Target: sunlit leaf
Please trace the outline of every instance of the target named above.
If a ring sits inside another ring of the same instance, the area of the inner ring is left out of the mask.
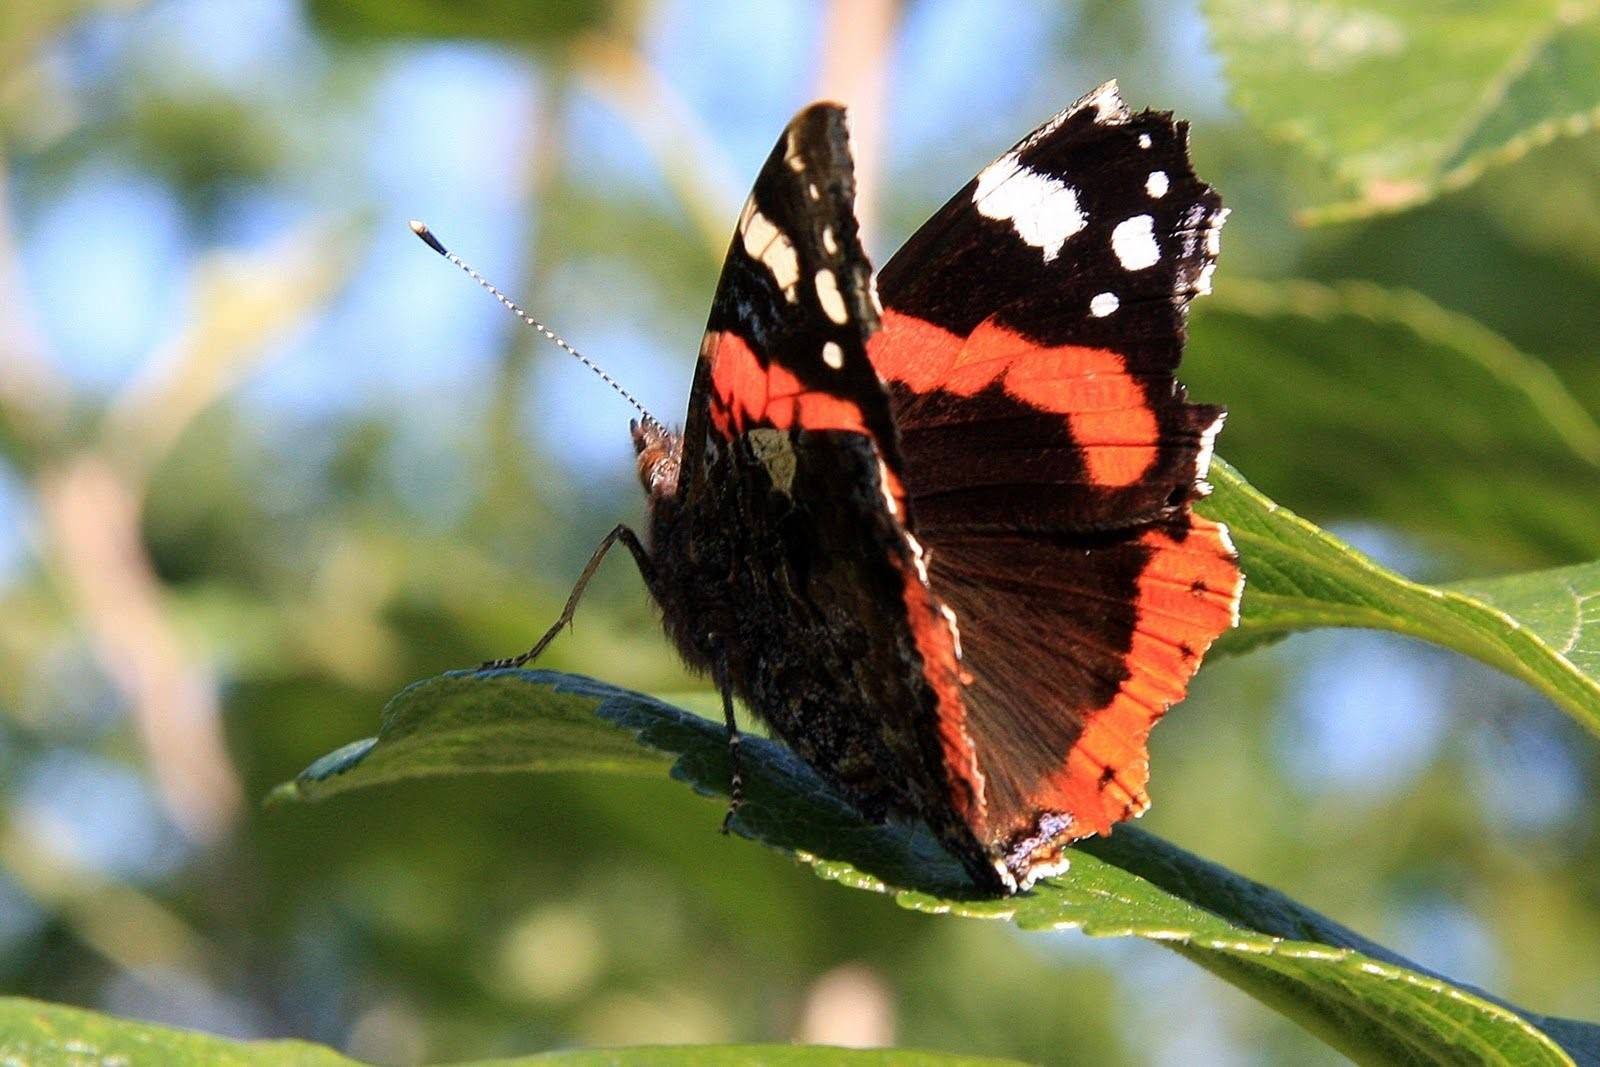
[[[1545,694],[1590,730],[1600,734],[1600,676],[1593,670],[1600,643],[1596,604],[1600,597],[1600,562],[1551,572],[1527,574],[1450,589],[1425,586],[1403,578],[1260,494],[1220,460],[1211,473],[1217,491],[1200,506],[1206,514],[1226,522],[1240,552],[1247,579],[1240,626],[1224,639],[1237,649],[1293,631],[1325,627],[1360,627],[1398,632],[1462,652],[1517,677]],[[1475,599],[1473,590],[1486,593],[1494,599]]]
[[[1018,898],[976,897],[961,868],[923,828],[867,824],[786,748],[754,737],[742,749],[747,800],[733,824],[737,832],[795,855],[831,881],[891,895],[901,906],[925,912],[1008,920],[1027,930],[1077,928],[1092,936],[1137,936],[1165,944],[1289,1016],[1352,1057],[1372,1063],[1565,1064],[1573,1061],[1541,1027],[1560,1028],[1570,1050],[1590,1057],[1600,1045],[1593,1027],[1521,1013],[1483,994],[1434,976],[1275,892],[1128,826],[1075,850],[1071,870]],[[653,751],[675,759],[671,773],[707,795],[721,794],[728,780],[725,734],[719,725],[648,698],[576,676],[524,671],[456,672],[417,683],[397,696],[386,710],[379,736],[325,758],[274,794],[280,799],[315,799],[348,789],[440,773],[430,753],[444,752],[453,772],[596,766],[613,758],[618,726]],[[505,733],[508,714],[524,720],[514,740]],[[625,765],[637,770],[649,756]]]
[[[1455,583],[1449,588],[1505,612],[1590,678],[1600,678],[1600,563],[1596,563],[1504,578]]]
[[[1224,58],[1235,101],[1257,124],[1314,152],[1354,194],[1352,201],[1315,208],[1311,218],[1328,220],[1402,209],[1472,182],[1489,166],[1510,161],[1555,138],[1588,133],[1600,111],[1600,5],[1584,0],[1506,0],[1485,4],[1460,4],[1442,0],[1361,0],[1353,3],[1324,0],[1208,0],[1205,5],[1217,49]]]
[[[258,1067],[293,1064],[297,1067],[345,1067],[356,1062],[328,1049],[300,1041],[236,1042],[208,1035],[128,1021],[72,1007],[19,998],[0,998],[0,1054],[9,1062],[29,1064],[59,1064],[160,1063],[175,1067]]]
[[[159,1064],[170,1067],[354,1067],[360,1063],[324,1047],[297,1041],[243,1042],[112,1017],[85,1010],[19,998],[0,998],[0,1057],[8,1064]],[[453,1067],[508,1067],[550,1064],[560,1067],[677,1067],[681,1065],[770,1065],[780,1067],[835,1063],[871,1067],[1004,1067],[1013,1061],[904,1050],[860,1050],[784,1045],[714,1046],[683,1045],[566,1051],[457,1064]]]
[[[558,45],[602,23],[613,5],[607,0],[547,0],[533,5],[515,0],[474,0],[465,3],[437,0],[310,0],[307,6],[315,24],[335,37],[353,41],[400,38],[447,38],[483,40],[507,44]]]
[[[274,790],[271,800],[316,799],[358,787],[423,776],[496,771],[607,771],[652,772],[661,770],[667,757],[640,747],[623,733],[595,728],[593,698],[583,693],[551,693],[541,702],[538,716],[529,716],[522,690],[514,687],[482,687],[463,680],[436,684],[471,691],[471,701],[417,700],[410,688],[385,707],[380,728],[381,746],[372,739],[358,740],[321,758],[293,781]]]
[[[1600,486],[1600,425],[1547,366],[1468,317],[1444,309],[1420,295],[1357,282],[1335,285],[1231,279],[1197,309],[1184,378],[1199,399],[1223,401],[1231,411],[1222,446],[1265,492],[1281,499],[1315,499],[1318,521],[1352,517],[1384,521],[1486,567],[1517,569],[1600,557],[1600,530],[1591,500],[1574,486]]]

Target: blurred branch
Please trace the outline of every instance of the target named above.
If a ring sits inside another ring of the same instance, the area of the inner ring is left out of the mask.
[[[135,724],[165,805],[177,823],[198,840],[214,839],[237,815],[242,792],[224,747],[215,680],[186,656],[164,606],[159,581],[143,545],[140,527],[140,502],[126,481],[103,459],[88,453],[41,471],[37,492],[48,546],[53,553],[68,597],[96,647],[99,660],[132,707]]]
[[[860,1048],[887,1048],[895,1043],[897,1013],[893,988],[878,971],[862,963],[846,963],[835,967],[816,979],[806,992],[801,1017],[793,1039],[799,1044]]]
[[[145,5],[140,0],[65,0],[52,3],[20,3],[6,4],[0,16],[0,82],[23,68],[41,47],[51,40],[71,22],[99,12],[110,11],[129,12]]]
[[[216,681],[183,648],[142,537],[141,514],[146,479],[197,416],[242,380],[269,353],[269,341],[301,321],[324,300],[341,276],[339,246],[322,230],[303,230],[259,254],[212,254],[194,271],[190,304],[195,310],[183,332],[159,350],[113,402],[104,420],[101,448],[45,464],[36,477],[45,555],[54,562],[71,608],[90,637],[102,665],[131,706],[134,723],[165,806],[178,825],[195,838],[209,841],[224,832],[238,812],[242,793],[223,741]]]
[[[198,975],[204,973],[217,955],[204,940],[171,912],[142,893],[87,870],[62,849],[46,841],[59,841],[64,830],[58,826],[30,828],[14,819],[0,830],[0,863],[29,896],[61,916],[83,942],[119,966],[133,972],[151,968],[175,969]]]
[[[618,111],[655,157],[665,179],[714,257],[719,260],[729,241],[740,198],[728,164],[712,136],[687,103],[632,44],[606,37],[588,36],[574,48],[583,84]]]
[[[37,460],[65,421],[70,402],[69,388],[47,354],[45,344],[27,311],[17,243],[10,213],[9,171],[5,157],[0,154],[0,310],[0,401],[0,416],[34,454],[28,458]]]
[[[229,392],[272,353],[271,342],[300,325],[328,298],[343,277],[344,244],[326,228],[306,227],[290,233],[264,250],[246,253],[214,252],[201,261],[192,273],[188,304],[194,309],[181,332],[157,351],[113,402],[104,423],[106,454],[140,484],[198,415]]]
[[[499,534],[508,519],[524,531],[540,504],[539,487],[529,475],[527,464],[518,460],[528,451],[519,431],[522,406],[528,396],[528,380],[540,339],[532,339],[525,330],[507,333],[500,357],[497,378],[485,412],[486,490],[478,516]],[[562,121],[571,82],[563,68],[552,67],[544,92],[535,92],[526,123],[532,132],[523,169],[523,190],[528,228],[523,247],[522,283],[530,293],[540,292],[545,263],[544,248],[551,210],[550,191],[561,174],[566,139]]]
[[[817,98],[834,100],[848,106],[857,189],[856,208],[864,243],[870,243],[877,217],[877,198],[883,166],[888,67],[899,13],[899,0],[828,0],[822,16],[819,65],[816,87]]]

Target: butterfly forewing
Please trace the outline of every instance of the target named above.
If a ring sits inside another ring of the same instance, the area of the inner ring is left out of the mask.
[[[779,736],[870,816],[911,815],[925,819],[983,886],[1004,888],[989,856],[970,830],[981,808],[962,711],[955,632],[929,583],[923,550],[908,529],[890,399],[867,354],[867,341],[879,326],[871,269],[858,237],[848,139],[842,108],[816,104],[795,117],[768,159],[740,216],[703,342],[682,448],[682,472],[674,498],[652,502],[653,541],[663,564],[659,594],[669,631],[693,662],[714,671],[720,657],[734,690]]]
[[[1057,115],[986,168],[914,235],[879,275],[885,324],[870,352],[891,393],[910,508],[931,557],[932,586],[956,615],[963,641],[964,707],[987,802],[977,834],[1023,884],[1059,865],[1060,842],[1100,831],[1148,806],[1146,737],[1151,726],[1182,695],[1207,646],[1234,618],[1241,579],[1224,529],[1191,516],[1188,503],[1208,490],[1203,481],[1223,412],[1215,406],[1189,403],[1176,377],[1190,297],[1209,290],[1224,213],[1217,195],[1196,177],[1187,155],[1187,127],[1161,112],[1132,113],[1108,84]]]

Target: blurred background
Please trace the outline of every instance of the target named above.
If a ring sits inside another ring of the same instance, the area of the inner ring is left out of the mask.
[[[1416,578],[1469,577],[1600,557],[1596,469],[1497,425],[1495,406],[1423,361],[1417,331],[1385,332],[1382,309],[1341,316],[1316,304],[1334,290],[1281,282],[1360,280],[1492,328],[1593,416],[1599,411],[1600,142],[1563,140],[1428,206],[1394,216],[1308,229],[1294,213],[1324,192],[1318,167],[1242,120],[1195,2],[601,0],[348,3],[286,0],[18,1],[0,12],[0,989],[224,1034],[303,1037],[395,1065],[605,1044],[793,1040],[897,1044],[1052,1061],[1182,1064],[1335,1060],[1268,1010],[1158,947],[924,917],[820,881],[787,859],[715,832],[721,809],[669,781],[557,776],[421,783],[265,814],[259,798],[319,754],[373,731],[384,699],[410,680],[521,649],[550,622],[593,544],[616,521],[642,518],[623,402],[416,243],[404,223],[416,216],[669,419],[679,418],[719,262],[747,184],[792,111],[823,94],[852,103],[869,246],[879,261],[978,169],[1051,112],[1113,75],[1130,101],[1191,118],[1196,166],[1233,207],[1215,296],[1199,303],[1185,376],[1197,398],[1233,408],[1221,452],[1269,494]],[[1542,1012],[1593,1017],[1600,998],[1600,847],[1593,810],[1596,746],[1529,690],[1461,658],[1386,635],[1327,631],[1213,662],[1154,739],[1154,808],[1144,827],[1289,894],[1426,965]],[[675,664],[632,569],[610,564],[546,663],[708,708],[703,685]]]

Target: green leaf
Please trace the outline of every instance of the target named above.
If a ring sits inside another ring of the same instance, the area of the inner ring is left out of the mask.
[[[1206,515],[1227,523],[1242,560],[1246,581],[1240,626],[1225,637],[1222,647],[1237,650],[1295,631],[1323,627],[1360,627],[1399,632],[1461,652],[1523,680],[1550,698],[1590,730],[1600,735],[1600,674],[1594,669],[1600,652],[1600,562],[1448,588],[1426,586],[1405,579],[1263,496],[1220,460],[1211,469],[1215,492],[1199,506]]]
[[[161,1063],[170,1067],[262,1067],[293,1064],[297,1067],[346,1067],[356,1062],[323,1047],[296,1041],[237,1042],[202,1034],[114,1018],[85,1010],[26,999],[0,997],[0,1056],[6,1061],[32,1065],[129,1064]]]
[[[384,709],[380,725],[381,746],[372,738],[356,741],[320,758],[291,782],[274,789],[268,802],[321,798],[353,788],[416,777],[489,772],[575,771],[658,772],[668,763],[664,755],[639,747],[625,733],[594,728],[593,700],[584,694],[554,693],[542,702],[538,717],[529,716],[521,691],[474,688],[472,701],[410,699],[406,689]],[[470,686],[470,682],[437,681],[439,686]]]
[[[1320,222],[1404,209],[1473,182],[1486,168],[1511,161],[1556,138],[1587,133],[1600,115],[1600,5],[1588,0],[1498,0],[1494,3],[1462,4],[1446,0],[1281,0],[1265,5],[1248,0],[1205,0],[1214,42],[1224,61],[1237,105],[1259,125],[1308,149],[1327,164],[1354,199],[1317,208],[1306,216]]]
[[[483,40],[498,43],[549,47],[566,43],[588,30],[596,29],[606,21],[613,5],[609,0],[545,0],[533,5],[520,0],[471,0],[467,2],[436,0],[310,0],[307,5],[313,22],[330,35],[347,41],[429,38]]]
[[[1135,936],[1164,944],[1294,1019],[1346,1054],[1368,1063],[1556,1064],[1600,1062],[1600,1031],[1586,1024],[1542,1019],[1440,978],[1264,887],[1130,827],[1075,848],[1071,870],[1018,898],[976,897],[960,866],[921,828],[867,824],[787,748],[751,737],[741,749],[747,799],[734,822],[735,831],[792,854],[832,881],[891,895],[901,906],[925,912],[1008,920],[1027,930],[1077,928],[1092,936]],[[612,727],[621,727],[650,749],[676,757],[671,773],[707,796],[723,793],[729,776],[725,734],[719,725],[645,697],[576,676],[524,671],[455,672],[420,682],[397,694],[383,718],[385,730],[402,724],[405,756],[384,757],[390,738],[382,729],[363,756],[342,756],[333,772],[325,760],[276,795],[311,800],[341,790],[432,773],[417,737],[437,732],[441,751],[486,754],[509,709],[518,707],[527,722],[519,752],[495,752],[484,770],[546,769],[563,765],[563,747],[573,745],[572,764],[581,766],[594,750],[610,751]],[[573,714],[582,705],[593,712],[587,738]],[[555,725],[548,739],[537,736],[547,714]],[[1567,1051],[1547,1031],[1559,1031]],[[708,811],[706,833],[716,832]],[[463,758],[453,768],[471,770]]]
[[[1268,495],[1313,494],[1321,509],[1316,518],[1357,516],[1388,522],[1490,568],[1522,568],[1600,557],[1600,528],[1591,499],[1574,486],[1600,486],[1600,426],[1549,368],[1472,319],[1440,307],[1419,294],[1354,281],[1335,285],[1232,279],[1196,311],[1190,347],[1204,356],[1186,361],[1184,378],[1198,398],[1225,398],[1231,413],[1223,438],[1229,454]],[[1491,525],[1496,536],[1481,537],[1481,528]]]
[[[1448,588],[1506,612],[1591,679],[1600,679],[1600,563],[1549,570],[1536,574],[1454,583]]]
[[[0,1061],[33,1067],[125,1064],[170,1067],[359,1067],[358,1062],[324,1047],[296,1041],[240,1042],[193,1032],[116,1018],[81,1009],[19,998],[0,998]],[[1005,1067],[1013,1061],[901,1050],[859,1050],[789,1045],[675,1046],[569,1051],[456,1065],[460,1067],[507,1067],[545,1065],[560,1067],[678,1067],[684,1065],[800,1067],[833,1063],[869,1067]]]

